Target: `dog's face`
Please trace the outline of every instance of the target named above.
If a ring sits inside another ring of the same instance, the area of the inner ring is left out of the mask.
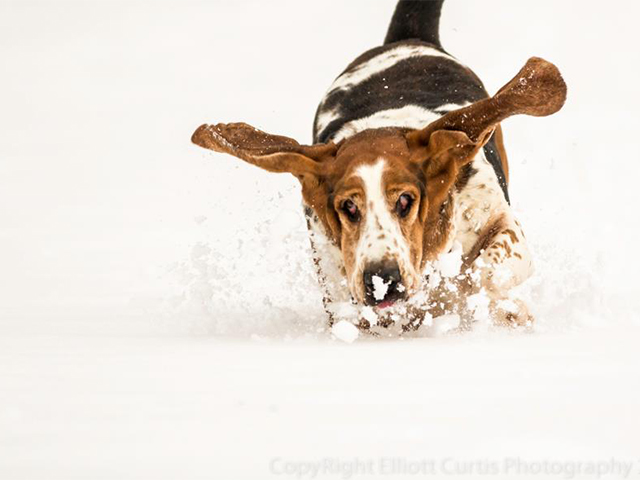
[[[420,285],[425,231],[425,211],[428,207],[425,173],[418,163],[413,161],[405,135],[398,130],[378,130],[361,133],[344,142],[336,154],[336,171],[328,179],[330,183],[326,191],[328,204],[337,219],[334,229],[334,237],[341,250],[351,296],[359,302],[371,305],[389,304],[408,295]]]
[[[447,200],[461,169],[470,162],[490,137],[496,125],[507,116],[522,113],[538,116],[548,115],[560,109],[566,96],[566,87],[557,69],[543,60],[534,58],[506,85],[494,97],[451,112],[420,130],[392,128],[366,130],[336,144],[330,143],[305,146],[290,138],[268,134],[243,123],[203,125],[193,134],[192,141],[202,147],[230,154],[271,172],[287,172],[296,176],[301,184],[305,204],[312,208],[328,236],[341,250],[351,295],[359,302],[371,305],[390,303],[410,294],[420,286],[420,274],[426,260],[434,258],[442,249],[448,234],[446,230]]]
[[[419,132],[391,128],[364,131],[341,143],[333,159],[325,163],[324,174],[319,182],[302,182],[305,201],[311,206],[341,251],[351,296],[361,304],[386,306],[410,295],[420,287],[425,260],[435,259],[444,246],[447,232],[445,219],[447,212],[442,207],[454,185],[460,169],[470,161],[490,136],[491,130],[484,134],[480,141],[472,141],[464,132],[442,130],[429,134],[429,140],[426,144],[420,139]]]
[[[394,128],[369,130],[355,135],[337,145],[302,147],[290,139],[268,135],[245,124],[204,126],[195,134],[197,143],[209,147],[211,140],[226,147],[243,144],[242,150],[233,147],[233,154],[245,159],[260,156],[259,166],[273,172],[287,171],[294,174],[301,182],[304,201],[324,227],[325,234],[340,248],[351,296],[361,304],[385,306],[409,295],[420,286],[424,260],[435,257],[443,245],[446,233],[439,228],[440,208],[453,186],[460,168],[471,160],[485,140],[472,142],[464,132],[440,130],[431,134],[426,144],[416,135],[420,132]],[[278,153],[268,153],[274,144],[278,145]]]

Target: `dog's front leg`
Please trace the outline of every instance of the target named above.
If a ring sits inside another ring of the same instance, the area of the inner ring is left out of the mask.
[[[489,295],[490,303],[489,308],[497,324],[518,325],[530,325],[533,319],[526,305],[521,300],[512,300],[508,298],[509,290],[525,281],[533,272],[533,266],[531,256],[521,226],[510,213],[506,213],[488,224],[468,257],[467,271],[470,271],[469,294],[483,290]]]
[[[345,310],[343,306],[351,303],[351,296],[347,284],[345,272],[340,249],[330,240],[317,216],[310,207],[305,206],[304,212],[310,237],[312,255],[323,296],[323,305],[328,317],[328,325],[331,326],[336,321],[340,319],[340,310]]]

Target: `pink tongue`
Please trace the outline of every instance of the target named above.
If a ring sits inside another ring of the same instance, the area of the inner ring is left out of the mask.
[[[393,300],[386,300],[388,301],[384,301],[377,305],[378,308],[381,309],[387,308],[391,306],[395,303]]]

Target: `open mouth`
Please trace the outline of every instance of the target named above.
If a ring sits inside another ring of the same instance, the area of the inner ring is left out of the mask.
[[[395,299],[388,299],[390,300],[385,300],[381,302],[376,306],[378,310],[379,309],[385,309],[390,307],[394,305],[396,301]]]
[[[405,297],[405,288],[402,283],[394,279],[384,279],[378,275],[373,275],[371,279],[371,283],[366,286],[366,295],[365,304],[372,306],[377,310],[380,310],[388,308],[394,305],[398,301]]]

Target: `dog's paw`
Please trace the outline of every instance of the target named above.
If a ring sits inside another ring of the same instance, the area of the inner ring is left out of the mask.
[[[533,326],[534,318],[527,306],[523,301],[517,299],[515,300],[508,299],[495,302],[492,310],[495,324],[500,326],[515,327],[522,327],[529,328]]]

